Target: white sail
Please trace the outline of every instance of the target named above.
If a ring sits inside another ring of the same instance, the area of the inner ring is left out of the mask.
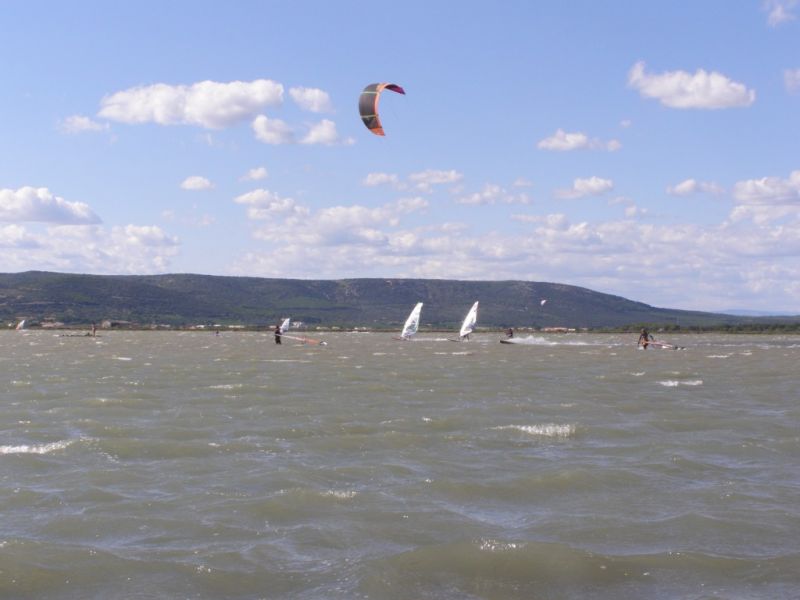
[[[26,319],[23,319],[17,324],[16,329],[16,330],[20,331],[25,329],[26,321]]]
[[[462,339],[469,335],[473,331],[476,324],[477,318],[477,314],[479,303],[477,300],[472,306],[465,318],[461,327],[459,334]]]
[[[289,330],[291,323],[291,319],[286,317],[280,326],[280,333],[284,333]]]
[[[419,301],[416,305],[407,319],[404,325],[401,335],[402,339],[408,339],[412,336],[417,333],[419,325],[420,316],[423,303]]]

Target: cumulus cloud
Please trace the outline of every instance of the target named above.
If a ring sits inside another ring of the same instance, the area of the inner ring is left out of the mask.
[[[755,101],[756,95],[755,91],[747,88],[744,84],[736,82],[717,72],[708,72],[699,68],[694,75],[683,71],[672,71],[656,75],[645,72],[645,62],[639,61],[631,68],[628,78],[629,87],[638,90],[641,96],[659,100],[662,104],[671,108],[690,109],[718,109],[751,106]]]
[[[486,184],[481,191],[458,198],[456,202],[460,204],[471,205],[517,204],[530,204],[530,199],[527,194],[521,193],[514,194],[510,193],[502,186],[495,184]]]
[[[357,276],[430,277],[501,280],[514,279],[567,282],[650,303],[700,309],[721,309],[743,304],[757,307],[768,295],[770,303],[797,306],[800,301],[800,263],[795,259],[800,252],[800,214],[761,206],[745,206],[724,223],[707,225],[638,221],[641,210],[630,204],[623,219],[598,222],[572,221],[564,214],[526,214],[512,217],[525,231],[507,230],[481,233],[459,224],[414,227],[409,215],[426,207],[424,198],[416,198],[403,205],[392,203],[380,207],[342,206],[311,212],[294,228],[279,221],[256,232],[265,247],[240,258],[233,271],[253,275],[336,278]],[[771,209],[772,222],[763,209]]]
[[[397,227],[402,216],[425,210],[428,206],[427,200],[419,197],[403,198],[376,208],[359,205],[333,206],[315,211],[298,203],[294,199],[282,197],[276,193],[265,189],[256,189],[233,200],[248,207],[247,216],[253,220],[269,220],[268,224],[256,230],[254,235],[258,239],[292,244],[299,243],[327,247],[342,243],[363,244],[386,244],[392,236],[387,236],[381,229]]]
[[[33,269],[69,272],[88,272],[102,274],[145,274],[168,271],[171,258],[178,253],[179,241],[156,226],[125,225],[108,228],[97,225],[63,226],[47,226],[44,231],[37,231],[20,226],[0,227],[0,253],[5,268],[15,271]]]
[[[211,189],[214,187],[211,181],[205,177],[201,176],[188,176],[180,185],[180,187],[185,190],[195,191],[199,191]]]
[[[295,87],[289,89],[289,93],[294,102],[303,109],[311,112],[318,113],[332,112],[333,109],[329,94],[317,88]]]
[[[252,126],[257,139],[265,143],[276,145],[300,143],[306,145],[350,145],[354,143],[353,138],[343,138],[339,135],[336,125],[333,121],[326,119],[310,125],[306,133],[298,140],[295,130],[282,120],[269,118],[264,115],[259,115],[254,119]]]
[[[569,133],[559,128],[552,136],[540,140],[537,145],[538,149],[557,151],[570,151],[580,149],[604,149],[610,151],[615,151],[621,149],[621,143],[617,140],[612,140],[605,142],[598,139],[590,139],[585,133],[579,132]]]
[[[453,170],[439,170],[429,169],[424,171],[413,173],[408,176],[408,180],[420,191],[431,192],[433,185],[452,184],[460,182],[463,178],[463,174]]]
[[[342,144],[349,145],[355,142],[352,138],[342,139],[338,133],[336,125],[332,120],[324,119],[318,123],[311,125],[307,133],[300,141],[301,144],[316,145],[314,144],[329,145]]]
[[[399,183],[399,179],[396,174],[382,173],[369,173],[362,181],[363,186],[372,187],[383,185],[396,185]]]
[[[0,225],[0,249],[19,249],[23,250],[39,248],[41,245],[36,236],[30,234],[23,225]]]
[[[258,115],[252,123],[252,127],[258,140],[268,144],[277,145],[294,143],[295,137],[292,128],[283,121],[279,119],[271,119],[263,115]]]
[[[698,193],[705,193],[715,195],[721,194],[724,191],[722,187],[715,183],[711,182],[702,182],[691,178],[683,181],[673,186],[667,187],[667,193],[676,196],[686,196]]]
[[[171,85],[162,83],[132,88],[114,93],[103,98],[98,116],[114,121],[131,124],[152,123],[163,125],[194,125],[209,129],[221,129],[253,117],[266,106],[277,106],[283,103],[283,85],[270,80],[260,79],[248,82],[236,81],[225,83],[210,81],[204,81],[189,85]]]
[[[247,173],[240,178],[240,181],[255,181],[262,180],[268,177],[268,173],[266,168],[262,166],[250,169]]]
[[[73,115],[68,117],[59,123],[59,129],[62,133],[71,134],[77,134],[87,132],[98,132],[107,131],[109,127],[108,123],[101,123],[93,120],[89,117],[80,115]]]
[[[800,169],[791,173],[788,178],[784,179],[777,177],[767,177],[736,182],[733,189],[733,198],[741,204],[764,204],[771,205],[800,203]]]
[[[55,195],[46,188],[37,188],[26,186],[16,190],[10,189],[0,189],[0,221],[15,222],[37,222],[75,225],[99,223],[100,219],[90,208],[87,204],[81,202],[69,201]]]
[[[575,178],[572,188],[557,190],[555,194],[558,198],[573,199],[591,195],[599,195],[613,189],[614,185],[612,180],[600,178],[601,177],[593,176],[589,178]]]
[[[247,213],[249,218],[255,220],[265,220],[279,218],[302,218],[308,215],[310,211],[297,203],[294,199],[282,197],[276,193],[266,189],[260,188],[241,195],[234,199],[235,203],[246,205],[248,209]]]
[[[784,83],[787,90],[791,93],[796,93],[800,92],[800,68],[795,69],[788,69],[784,71]]]
[[[781,24],[795,19],[794,10],[798,4],[798,0],[763,0],[763,9],[768,13],[767,21],[770,26],[775,27]]]

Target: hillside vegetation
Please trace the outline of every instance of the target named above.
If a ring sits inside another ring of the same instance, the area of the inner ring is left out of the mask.
[[[300,280],[179,274],[143,276],[107,276],[37,272],[0,274],[0,319],[9,324],[25,317],[33,322],[58,321],[71,326],[107,320],[125,321],[145,325],[239,324],[249,326],[267,326],[287,315],[313,326],[387,328],[399,328],[416,301],[424,302],[423,327],[456,328],[473,301],[480,300],[479,327],[524,327],[621,328],[646,324],[674,328],[765,326],[778,323],[800,325],[800,317],[747,317],[660,308],[579,287],[552,283],[513,281],[472,281],[413,279]]]

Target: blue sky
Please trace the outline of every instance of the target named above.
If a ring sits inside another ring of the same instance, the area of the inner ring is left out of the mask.
[[[659,306],[706,310],[741,308],[800,313],[800,2],[796,0],[711,0],[703,2],[380,2],[171,2],[103,3],[3,2],[0,77],[0,272],[32,269],[101,274],[193,273],[303,278],[406,277],[549,281],[582,286]],[[384,92],[379,106],[386,137],[372,135],[356,112],[360,89],[372,82],[392,82],[405,87],[406,96]]]

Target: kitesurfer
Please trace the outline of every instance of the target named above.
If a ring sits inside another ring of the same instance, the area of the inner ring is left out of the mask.
[[[652,335],[650,335],[646,328],[642,328],[637,344],[637,346],[641,345],[646,350],[648,346],[650,341],[654,339]]]

